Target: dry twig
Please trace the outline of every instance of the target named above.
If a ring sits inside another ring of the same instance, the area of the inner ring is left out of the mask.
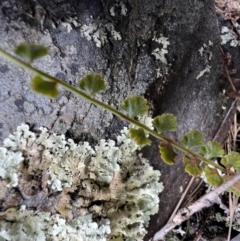
[[[208,207],[218,202],[218,196],[225,191],[230,187],[240,180],[240,172],[235,174],[232,178],[215,189],[208,193],[203,196],[195,202],[186,208],[180,209],[177,213],[173,218],[171,222],[167,223],[162,229],[157,232],[151,240],[152,241],[158,241],[163,240],[164,236],[170,231],[174,228],[190,218],[193,214],[202,210],[203,208]]]

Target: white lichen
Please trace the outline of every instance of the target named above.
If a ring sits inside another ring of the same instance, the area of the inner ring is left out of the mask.
[[[152,53],[152,55],[154,55],[157,61],[158,60],[159,60],[166,65],[168,64],[167,60],[165,56],[168,52],[168,50],[167,49],[170,44],[170,41],[169,43],[168,38],[161,36],[160,38],[156,38],[156,36],[154,36],[152,40],[162,45],[162,47],[160,48],[156,48]]]
[[[115,15],[115,6],[112,6],[110,9],[110,15],[113,17],[115,17],[116,13]]]
[[[156,48],[152,53],[152,55],[154,55],[157,61],[158,60],[159,60],[163,63],[167,65],[167,60],[165,56],[166,53],[167,55],[168,51],[166,49],[162,49]]]
[[[200,56],[204,58],[206,63],[208,63],[212,58],[212,54],[211,47],[213,46],[213,42],[209,40],[207,45],[206,43],[205,45],[205,42],[203,45],[198,51],[200,55]]]
[[[128,10],[125,4],[121,1],[119,4],[121,8],[121,15],[123,16],[127,16],[127,14]]]
[[[107,38],[107,34],[105,30],[103,28],[99,28],[99,26],[95,23],[91,23],[89,24],[85,24],[81,26],[80,30],[84,37],[89,41],[93,40],[95,42],[96,46],[100,48],[108,42]]]
[[[115,30],[115,26],[111,23],[102,24],[100,21],[98,23],[96,22],[91,23],[82,25],[80,28],[81,34],[89,41],[93,41],[97,47],[101,48],[103,46],[107,43],[109,42],[108,35],[109,32],[110,34],[110,35],[113,39],[118,41],[122,39],[121,34]]]
[[[114,25],[110,23],[108,24],[106,24],[106,28],[108,29],[108,32],[109,30],[112,36],[115,40],[121,40],[122,38],[120,33],[116,31]]]
[[[184,187],[180,186],[179,191],[181,194],[183,192],[183,188]]]
[[[4,180],[8,178],[7,172],[14,176],[11,186],[18,186],[21,191],[21,183],[27,183],[21,179],[28,175],[36,175],[42,177],[50,193],[62,193],[62,197],[68,203],[56,204],[59,215],[40,212],[35,215],[32,211],[15,209],[12,213],[10,209],[3,213],[4,219],[0,226],[0,237],[10,240],[108,240],[143,240],[151,215],[157,212],[159,200],[158,195],[164,187],[159,182],[160,173],[152,168],[146,159],[136,152],[139,148],[129,136],[128,128],[126,126],[117,138],[117,143],[112,140],[100,140],[99,144],[93,148],[87,142],[75,143],[70,139],[66,140],[65,135],[50,134],[46,128],[41,128],[38,134],[31,132],[28,125],[22,124],[15,133],[4,140],[4,146],[0,150],[1,160],[0,164],[1,176]],[[139,120],[153,129],[150,117],[143,117]],[[79,213],[77,218],[72,216],[71,203],[76,203],[74,213]],[[76,197],[74,201],[70,199],[68,192],[75,193]],[[92,213],[95,217],[99,221],[92,222]],[[20,172],[26,173],[23,177]]]
[[[238,37],[236,33],[232,30],[225,26],[223,28],[222,26],[221,33],[221,45],[224,45],[228,43],[229,42],[230,42],[230,46],[235,47],[239,46],[240,44],[240,40],[239,42]]]
[[[163,48],[166,49],[167,49],[168,45],[170,45],[170,41],[169,43],[168,38],[162,36],[159,38],[158,39],[155,35],[152,40],[159,43],[160,44],[162,44]]]
[[[114,17],[116,16],[116,9],[119,9],[120,10],[120,14],[123,16],[127,16],[128,9],[127,8],[127,7],[124,2],[120,1],[122,2],[116,3],[112,6],[111,5],[110,12],[109,10],[111,16]]]
[[[69,33],[73,30],[72,29],[71,23],[63,22],[62,21],[62,25],[67,29],[67,33]]]
[[[176,234],[181,234],[179,235],[183,236],[187,233],[182,229],[181,225],[179,228],[171,230]]]
[[[205,69],[200,72],[196,78],[197,79],[198,79],[204,75],[206,73],[210,73],[211,66],[207,65]]]

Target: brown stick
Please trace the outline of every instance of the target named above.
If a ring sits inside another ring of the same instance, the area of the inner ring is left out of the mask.
[[[206,194],[199,199],[188,207],[186,208],[180,209],[177,213],[173,218],[171,222],[167,223],[162,229],[157,232],[151,240],[152,241],[159,241],[163,240],[164,236],[175,227],[179,225],[183,222],[190,218],[193,214],[202,210],[203,208],[208,207],[212,205],[217,202],[218,198],[219,195],[225,191],[230,187],[240,180],[240,172],[236,173],[231,179],[221,185],[210,192]]]

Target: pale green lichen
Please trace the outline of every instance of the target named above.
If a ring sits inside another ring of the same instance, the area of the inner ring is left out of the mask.
[[[0,213],[0,219],[4,218],[6,220],[0,222],[0,240],[6,240],[13,241],[17,240],[32,241],[46,241],[44,240],[59,241],[93,241],[91,240],[105,241],[110,233],[110,221],[106,219],[101,219],[99,223],[93,222],[91,213],[80,217],[79,217],[72,221],[68,222],[58,214],[52,215],[49,213],[40,213],[34,214],[34,211],[27,210],[23,207],[17,211],[13,209],[10,209],[5,212]]]
[[[82,142],[77,144],[71,139],[66,140],[64,135],[50,134],[46,128],[40,128],[40,133],[37,134],[30,131],[28,125],[22,124],[13,135],[4,140],[4,145],[2,153],[3,159],[2,163],[9,162],[8,166],[1,164],[2,172],[7,171],[7,167],[11,166],[11,175],[15,177],[14,187],[18,184],[17,180],[22,178],[21,172],[44,177],[46,188],[57,195],[62,194],[58,200],[62,198],[67,200],[67,203],[60,204],[56,204],[56,211],[63,216],[52,216],[48,213],[29,214],[27,210],[20,211],[16,211],[16,218],[9,223],[8,211],[4,212],[5,217],[5,221],[1,223],[0,234],[4,237],[9,237],[5,240],[16,240],[15,236],[9,239],[11,234],[15,235],[14,231],[18,226],[28,238],[30,230],[35,228],[29,226],[29,230],[19,225],[18,216],[29,216],[28,223],[34,225],[35,219],[41,218],[39,226],[48,227],[52,229],[61,223],[67,218],[69,220],[62,226],[72,227],[72,233],[78,233],[79,227],[72,224],[84,219],[85,215],[94,214],[94,222],[97,230],[101,229],[100,236],[94,232],[93,236],[89,239],[82,234],[75,238],[70,239],[69,231],[62,231],[61,235],[55,235],[54,239],[42,238],[34,239],[33,235],[31,240],[63,240],[84,240],[142,240],[145,234],[150,219],[150,215],[155,214],[158,210],[159,199],[158,194],[162,191],[163,187],[159,182],[160,172],[153,169],[149,164],[147,159],[143,158],[141,154],[137,154],[139,148],[129,136],[128,129],[125,127],[117,138],[117,143],[112,140],[101,140],[98,145],[93,148],[86,142]],[[151,122],[151,118],[145,117],[140,120],[152,128]],[[108,224],[104,225],[101,220],[110,220],[111,234],[108,233]],[[85,233],[92,232],[93,228],[86,225]],[[70,200],[70,193],[75,193],[76,200]],[[17,155],[16,161],[12,162],[10,156]],[[74,212],[70,204],[77,203],[74,207]],[[44,227],[44,236],[49,235]],[[2,175],[3,180],[7,178],[7,175]],[[28,240],[24,238],[18,238],[18,240]]]
[[[7,180],[8,182],[7,186],[12,186],[14,187],[18,185],[18,181],[17,172],[18,164],[24,160],[24,159],[21,152],[15,152],[9,151],[5,148],[4,147],[0,147],[0,177]]]
[[[240,209],[238,206],[236,210],[236,211],[233,217],[232,224],[232,229],[236,230],[236,231],[240,232]],[[226,227],[229,227],[230,225],[230,217],[229,213],[227,214],[222,215],[221,213],[216,213],[216,220],[219,222],[225,222]]]

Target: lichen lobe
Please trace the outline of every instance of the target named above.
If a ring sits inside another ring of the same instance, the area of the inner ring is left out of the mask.
[[[65,236],[61,232],[71,235],[67,227],[71,225],[73,233],[77,233],[78,225],[72,225],[88,217],[92,224],[96,226],[97,233],[92,234],[91,239],[84,232],[88,233],[89,231],[83,231],[84,239],[68,239],[71,240],[142,240],[146,233],[146,229],[151,215],[157,212],[159,202],[158,195],[164,187],[159,182],[160,173],[152,168],[146,159],[136,152],[140,148],[129,138],[128,129],[124,128],[116,143],[112,140],[101,140],[98,145],[93,148],[86,142],[76,143],[70,139],[66,140],[65,135],[50,134],[46,128],[40,128],[40,134],[31,132],[28,125],[22,124],[13,135],[4,140],[4,146],[0,148],[0,153],[3,160],[0,171],[1,180],[0,184],[5,192],[9,192],[18,197],[13,200],[10,196],[0,195],[0,202],[4,212],[0,213],[4,221],[0,225],[0,236],[8,240],[15,240],[9,236],[16,225],[27,235],[31,236],[21,222],[22,218],[27,219],[29,223],[34,223],[36,219],[40,219],[43,235],[47,238],[35,240],[48,240],[53,235],[45,231],[45,225],[54,227],[60,223],[66,222],[55,240],[60,240]],[[7,166],[2,164],[7,160],[14,164]],[[11,156],[16,156],[15,162],[11,162]],[[38,212],[37,214],[27,209],[32,209]],[[19,210],[18,206],[27,207]],[[11,173],[11,178],[5,173]]]

